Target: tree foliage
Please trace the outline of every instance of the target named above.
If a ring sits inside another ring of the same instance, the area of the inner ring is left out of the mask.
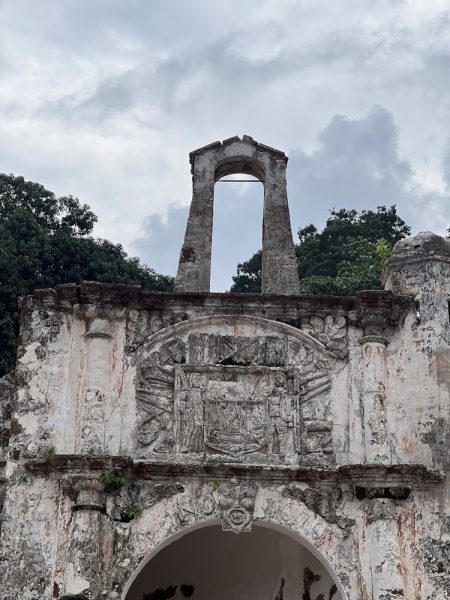
[[[164,291],[172,289],[173,283],[172,278],[158,274],[135,258],[129,258],[121,245],[89,236],[98,217],[85,205],[72,196],[58,197],[39,184],[12,175],[0,174],[0,376],[14,367],[19,325],[18,297],[32,293],[34,289],[51,287],[63,283],[78,283],[82,280],[93,280],[101,282],[139,284],[146,290]]]
[[[397,214],[395,206],[388,207],[380,206],[376,211],[364,210],[359,213],[355,210],[332,210],[323,230],[319,231],[312,223],[298,231],[299,242],[295,248],[298,261],[300,278],[300,292],[306,294],[351,295],[362,289],[379,289],[381,270],[390,253],[394,243],[410,234],[410,228]],[[261,292],[261,250],[247,261],[238,265],[230,292],[241,293]]]
[[[237,265],[237,272],[235,276],[233,276],[233,285],[230,291],[236,293],[261,293],[261,279],[262,257],[262,251],[258,250],[249,260]]]

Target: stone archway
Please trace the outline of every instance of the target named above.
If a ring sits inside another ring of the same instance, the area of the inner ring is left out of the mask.
[[[291,227],[287,195],[286,170],[288,159],[283,152],[259,143],[249,136],[235,137],[200,148],[190,153],[190,157],[193,187],[192,201],[175,282],[175,290],[179,292],[209,292],[210,286],[212,236],[213,232],[214,190],[215,183],[224,176],[239,173],[250,174],[263,183],[264,189],[262,251],[262,293],[291,295],[299,293],[299,280]]]
[[[314,547],[295,532],[284,527],[270,523],[255,523],[251,533],[244,533],[238,536],[223,532],[217,520],[211,520],[185,529],[169,538],[145,559],[132,576],[124,590],[121,600],[157,600],[190,598],[194,600],[245,600],[253,598],[272,600],[345,600],[346,595],[332,568]]]

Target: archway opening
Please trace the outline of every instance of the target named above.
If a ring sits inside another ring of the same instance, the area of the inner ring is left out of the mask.
[[[309,548],[277,529],[255,525],[252,532],[238,535],[222,531],[220,525],[212,525],[193,530],[164,547],[139,571],[125,596],[125,600],[181,600],[185,598],[196,600],[344,600],[339,583],[335,581],[329,571]]]
[[[216,182],[214,189],[214,212],[211,263],[211,292],[222,292],[229,289],[233,283],[232,278],[236,273],[237,264],[246,261],[256,252],[261,249],[264,196],[264,185],[260,178],[252,174],[233,173],[221,176]]]

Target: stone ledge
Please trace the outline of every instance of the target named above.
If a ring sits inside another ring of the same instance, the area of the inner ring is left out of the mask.
[[[366,487],[384,487],[404,485],[413,487],[425,483],[440,483],[445,477],[445,473],[421,465],[413,464],[409,465],[403,464],[386,466],[376,465],[348,465],[337,467],[302,466],[298,467],[270,467],[258,465],[217,464],[173,463],[134,461],[129,457],[102,456],[58,455],[45,460],[31,460],[25,463],[26,470],[36,475],[65,474],[112,471],[132,477],[144,480],[160,476],[168,477],[173,476],[230,478],[234,477],[281,482],[290,481],[333,483],[344,483]]]
[[[53,289],[36,290],[34,294],[20,299],[19,304],[23,311],[29,311],[39,308],[47,309],[54,308],[63,311],[72,311],[74,306],[94,304],[140,310],[148,310],[181,309],[185,307],[199,307],[213,309],[218,308],[231,309],[235,312],[258,311],[273,309],[282,310],[286,308],[300,312],[327,312],[354,313],[354,319],[359,320],[364,312],[387,312],[392,315],[388,318],[392,322],[398,322],[400,314],[416,307],[411,296],[394,296],[391,291],[375,290],[363,291],[352,297],[343,296],[270,295],[256,294],[200,293],[157,292],[143,291],[140,286],[133,286],[122,284],[107,284],[85,281],[78,285],[66,284],[57,286]]]

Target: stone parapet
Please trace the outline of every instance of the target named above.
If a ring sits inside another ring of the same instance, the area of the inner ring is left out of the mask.
[[[409,310],[415,307],[413,299],[409,294],[395,295],[390,291],[379,290],[359,292],[356,296],[298,295],[212,293],[186,292],[153,292],[142,290],[141,286],[133,286],[122,284],[107,284],[85,281],[79,284],[62,284],[52,288],[37,290],[31,295],[20,298],[20,309],[26,314],[35,309],[53,308],[63,312],[77,310],[81,306],[97,306],[100,311],[110,308],[127,308],[133,310],[180,310],[184,308],[201,309],[209,312],[223,308],[234,313],[253,314],[267,314],[282,319],[285,312],[288,319],[291,314],[327,314],[332,313],[348,315],[352,322],[359,323],[373,314],[380,318],[388,325],[397,325],[404,314]]]

